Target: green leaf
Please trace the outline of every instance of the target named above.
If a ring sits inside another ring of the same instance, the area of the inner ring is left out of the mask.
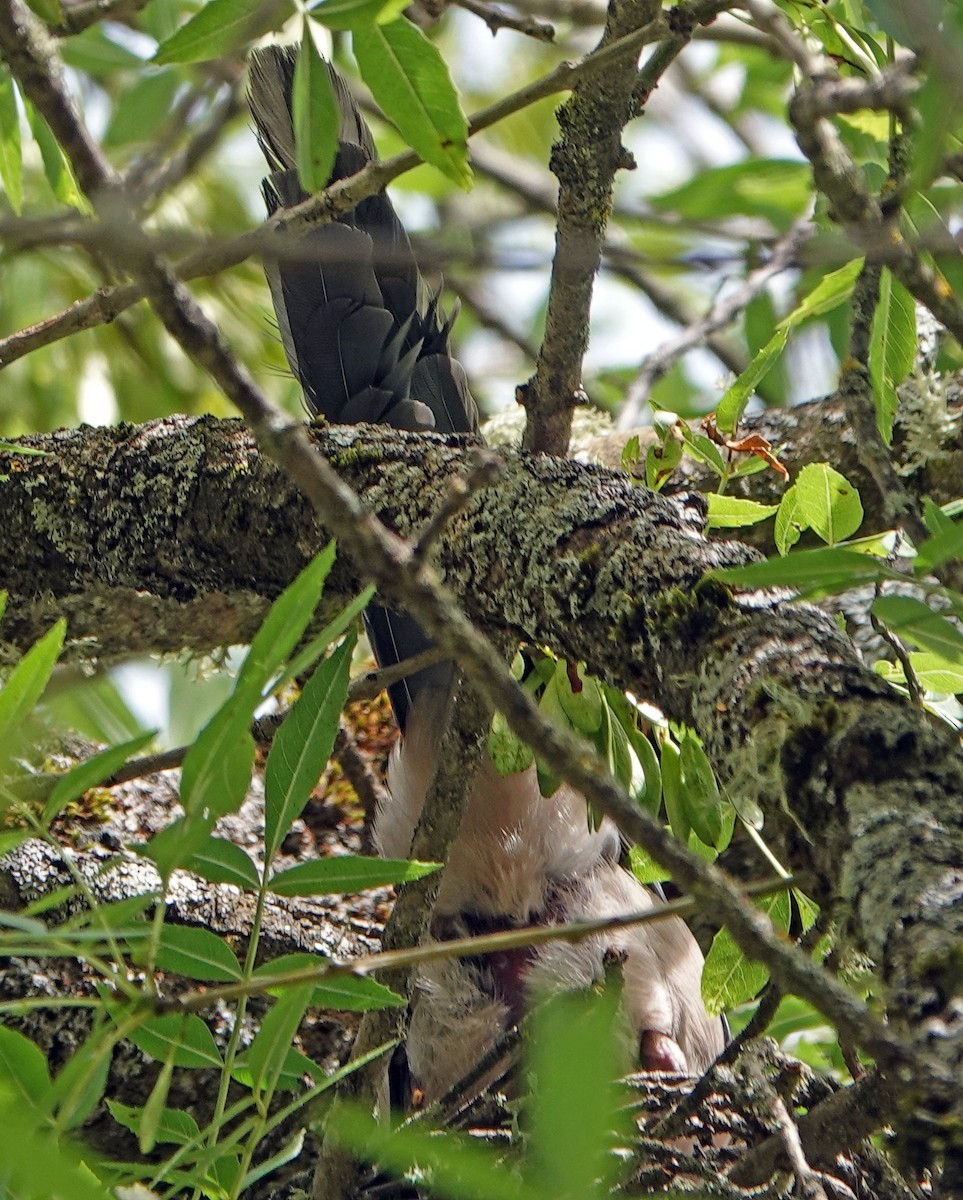
[[[561,706],[572,726],[583,733],[592,734],[600,729],[602,722],[603,699],[600,685],[586,670],[583,664],[576,666],[575,671],[578,684],[574,687],[567,663],[560,659],[556,666],[556,673],[558,677],[558,689]]]
[[[897,635],[941,657],[947,662],[956,666],[963,665],[963,635],[950,620],[931,609],[922,601],[912,597],[900,596],[883,596],[874,601],[872,608],[873,614]]]
[[[784,558],[773,559],[710,572],[707,577],[744,588],[766,588],[783,587],[796,589],[803,597],[834,594],[862,584],[904,578],[889,568],[879,558],[836,547],[831,548],[799,551]]]
[[[680,748],[671,739],[666,738],[661,745],[662,794],[667,816],[673,833],[680,841],[687,842],[691,828],[683,797],[681,755]]]
[[[247,1052],[245,1062],[251,1073],[253,1090],[257,1093],[271,1092],[276,1085],[287,1051],[290,1047],[310,1002],[313,989],[313,984],[303,984],[287,988],[265,1016],[258,1031]]]
[[[798,489],[793,485],[784,494],[779,505],[774,526],[774,539],[779,554],[784,557],[798,541],[802,532],[807,526],[800,509]]]
[[[138,1145],[142,1154],[149,1154],[154,1148],[163,1117],[173,1075],[173,1059],[168,1055],[152,1087],[141,1113],[141,1119],[138,1137]]]
[[[407,6],[407,0],[322,0],[309,9],[311,16],[329,28],[340,30],[351,30],[376,23],[381,24],[391,23],[400,17]]]
[[[305,20],[302,41],[295,68],[293,84],[293,117],[298,175],[303,188],[309,193],[319,192],[326,186],[335,159],[340,116],[328,70],[317,49],[309,20]]]
[[[36,1110],[48,1111],[53,1098],[53,1088],[46,1060],[43,1053],[35,1043],[13,1029],[0,1024],[0,1083],[8,1093],[16,1094],[21,1104],[33,1111],[36,1120]]]
[[[312,618],[336,553],[333,541],[311,561],[275,601],[254,638],[238,674],[233,693],[209,721],[185,757],[181,779],[181,801],[190,818],[197,818],[187,855],[194,853],[209,831],[214,818],[239,809],[249,787],[254,757],[254,744],[249,729],[254,710],[298,642]],[[153,840],[155,860],[163,871],[173,863],[180,864],[184,858],[173,858],[177,848],[170,842],[158,842],[163,833]]]
[[[472,179],[467,150],[468,122],[462,111],[446,65],[437,48],[408,20],[401,18],[388,24],[363,27],[353,30],[352,44],[362,77],[389,118],[396,123],[402,135],[422,158],[438,168],[461,187],[469,187]]]
[[[717,409],[717,426],[724,433],[733,433],[740,420],[745,406],[759,382],[771,368],[785,347],[790,331],[805,321],[822,315],[840,306],[849,298],[863,264],[863,259],[856,259],[823,277],[793,311],[780,321],[768,343],[757,353],[747,368],[726,392]]]
[[[310,1001],[312,1006],[339,1011],[354,1011],[361,1012],[406,1006],[407,1000],[386,986],[367,976],[352,975],[322,978],[320,982],[314,983]],[[255,969],[254,977],[275,976],[307,969],[318,969],[323,963],[316,955],[305,953],[293,953],[272,960]],[[275,994],[280,994],[280,989],[270,989]]]
[[[196,1121],[190,1113],[177,1109],[164,1108],[155,1126],[155,1142],[163,1144],[185,1145],[197,1139],[200,1131]],[[128,1106],[116,1100],[108,1099],[106,1103],[111,1114],[118,1123],[139,1136],[143,1119],[143,1108]]]
[[[108,779],[135,754],[153,740],[155,732],[147,732],[119,745],[106,748],[61,775],[44,808],[43,817],[44,824],[49,824],[67,805],[80,798],[84,793]]]
[[[206,821],[239,809],[249,789],[254,762],[255,746],[249,729],[253,714],[253,707],[238,703],[236,691],[203,729],[185,757],[181,777],[181,801],[189,817],[197,816]]]
[[[290,660],[282,680],[296,678],[305,674],[323,653],[341,637],[357,620],[369,603],[376,590],[375,586],[369,586],[347,605]]]
[[[749,365],[727,390],[720,401],[717,410],[717,423],[719,430],[725,433],[732,433],[738,425],[747,404],[759,383],[772,367],[784,349],[788,340],[789,328],[779,328],[775,332],[769,342],[758,352]]]
[[[652,202],[658,210],[674,212],[691,220],[717,220],[730,216],[761,216],[769,220],[780,230],[788,229],[794,218],[802,213],[809,201],[811,190],[811,171],[808,164],[795,160],[757,158],[728,166],[703,170],[694,179],[655,198]]]
[[[38,17],[44,22],[55,25],[60,24],[65,17],[59,0],[28,0],[29,6]]]
[[[915,302],[904,286],[895,279],[886,267],[881,272],[879,301],[873,316],[869,357],[869,368],[879,429],[886,446],[892,443],[893,427],[898,401],[897,388],[904,380],[914,365],[917,349]]]
[[[212,836],[206,839],[190,857],[184,861],[183,867],[211,883],[228,883],[245,890],[256,891],[260,884],[257,868],[247,853],[240,847],[225,839]]]
[[[422,878],[438,870],[439,864],[346,855],[339,855],[296,865],[272,877],[268,888],[273,894],[285,896],[310,896],[340,894],[351,894],[368,889],[399,884]]]
[[[488,739],[488,752],[497,771],[503,776],[523,771],[534,761],[533,751],[513,732],[502,713],[496,711],[493,717]]]
[[[609,1148],[614,1138],[629,1136],[627,1111],[618,1081],[625,1066],[617,1050],[618,989],[610,987],[602,991],[566,992],[554,995],[532,1013],[527,1063],[533,1082],[528,1107],[530,1134],[528,1176],[546,1195],[565,1200],[608,1195],[621,1167]]]
[[[944,563],[963,554],[963,523],[954,523],[940,513],[946,523],[939,533],[928,539],[918,548],[917,556],[913,563],[914,570],[917,575],[929,573]]]
[[[712,493],[708,493],[708,528],[736,528],[754,525],[766,519],[779,510],[780,505],[766,505],[750,500]]]
[[[163,878],[168,879],[174,869],[184,867],[191,861],[192,857],[209,840],[214,818],[199,813],[189,817],[177,819],[152,836],[147,843],[133,846],[134,852],[152,861]]]
[[[807,464],[800,472],[795,485],[797,492],[799,513],[820,538],[831,546],[847,538],[857,531],[863,520],[863,511],[858,493],[845,477],[826,463]]]
[[[24,723],[43,693],[62,649],[67,621],[61,619],[25,653],[12,671],[0,693],[0,762],[9,760],[17,751],[22,741]]]
[[[957,665],[947,661],[942,655],[925,652],[910,653],[910,660],[913,671],[919,683],[926,691],[942,695],[951,695],[963,692],[963,665]]]
[[[22,1102],[20,1094],[5,1084],[0,1086],[0,1127],[3,1131],[3,1158],[2,1167],[4,1194],[22,1200],[49,1200],[69,1197],[74,1200],[115,1200],[115,1193],[105,1185],[100,1183],[75,1146],[52,1128],[38,1122],[36,1110]]]
[[[197,13],[159,46],[153,60],[159,64],[199,62],[225,56],[266,33],[280,27],[292,12],[291,0],[275,0],[271,3],[262,3],[258,0],[210,0]]]
[[[151,1018],[130,1032],[129,1038],[140,1050],[159,1062],[171,1061],[173,1065],[192,1069],[209,1068],[221,1069],[223,1065],[219,1050],[210,1031],[202,1019],[194,1014],[170,1014]]]
[[[303,809],[330,756],[337,733],[339,715],[346,701],[351,660],[356,638],[352,635],[347,638],[316,670],[276,734],[268,756],[265,772],[265,860],[271,862],[291,824]]]
[[[120,147],[152,141],[164,123],[169,119],[176,93],[181,83],[180,73],[172,69],[143,74],[115,105],[110,122],[104,136],[104,147]]]
[[[0,181],[14,213],[19,216],[22,210],[23,200],[22,171],[22,148],[20,122],[14,84],[8,73],[4,69],[0,74]]]
[[[437,1194],[461,1200],[550,1200],[558,1200],[558,1196],[519,1176],[517,1169],[500,1161],[486,1148],[465,1136],[447,1133],[441,1139],[432,1130],[413,1124],[394,1129],[377,1120],[360,1107],[345,1103],[330,1112],[326,1126],[326,1137],[349,1150],[362,1161],[378,1164],[394,1174],[403,1176],[416,1169],[420,1178],[427,1173]]]
[[[708,1013],[713,1016],[744,1003],[754,998],[769,979],[769,971],[765,966],[747,958],[733,941],[727,929],[723,928],[716,934],[704,965],[702,977],[702,997]],[[759,907],[768,914],[777,930],[784,932],[788,931],[792,905],[787,893],[780,893],[759,902]]]
[[[683,735],[680,746],[680,759],[683,799],[686,815],[691,828],[703,843],[710,847],[717,847],[722,833],[722,800],[713,770],[698,736],[694,731],[687,729]]]
[[[46,179],[56,199],[68,206],[85,213],[89,211],[89,206],[78,187],[68,161],[43,118],[30,102],[25,102],[25,108],[32,133],[40,151]]]
[[[254,639],[240,669],[236,691],[254,705],[296,646],[310,622],[321,597],[325,581],[334,563],[336,549],[333,540],[307,565],[274,603]]]
[[[165,924],[161,931],[156,960],[156,966],[161,970],[174,972],[188,978],[208,982],[236,982],[242,978],[241,967],[233,950],[219,937],[209,929],[203,928]]]
[[[112,1040],[99,1035],[100,1029],[96,1024],[87,1040],[73,1052],[65,1064],[58,1071],[53,1085],[57,1125],[60,1130],[76,1129],[83,1125],[102,1102],[106,1088],[114,1047]]]

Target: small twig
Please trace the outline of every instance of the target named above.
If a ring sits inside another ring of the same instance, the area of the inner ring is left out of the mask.
[[[375,814],[386,805],[388,798],[387,791],[359,750],[355,736],[342,718],[339,722],[332,755],[340,765],[345,777],[354,789],[364,813],[365,842],[370,842],[370,834]],[[373,853],[373,848],[367,844],[366,850]]]
[[[708,313],[694,321],[647,356],[627,392],[625,402],[616,424],[619,429],[629,429],[635,424],[653,386],[677,360],[690,350],[702,345],[708,336],[731,324],[768,285],[771,280],[796,264],[798,254],[811,233],[811,223],[808,217],[796,222],[775,245],[767,262],[749,274],[737,288],[716,300]]]
[[[494,36],[501,29],[508,29],[516,31],[540,41],[550,43],[555,40],[555,30],[553,26],[537,20],[529,14],[513,14],[502,8],[482,2],[482,0],[452,0],[455,4],[483,20]]]
[[[805,1200],[827,1200],[826,1192],[817,1173],[813,1171],[806,1160],[797,1127],[787,1108],[784,1100],[776,1093],[772,1093],[770,1100],[771,1108],[778,1130],[798,1183],[800,1196]]]
[[[437,648],[432,648],[386,668],[367,672],[350,682],[348,693],[348,703],[372,700],[388,687],[406,677],[444,660],[446,656]],[[108,788],[113,787],[166,770],[180,768],[191,746],[187,744],[158,753],[132,759],[101,785]],[[258,745],[266,746],[270,744],[291,708],[285,708],[258,718],[252,723],[251,734]]]
[[[909,651],[903,641],[882,622],[881,622],[870,607],[869,616],[871,626],[877,634],[891,649],[902,667],[910,699],[918,707],[922,708],[924,701],[923,691],[911,660]],[[877,600],[882,593],[882,585],[877,583],[874,590]]]
[[[450,479],[446,495],[441,505],[415,540],[411,552],[414,559],[424,562],[433,546],[442,535],[450,521],[466,508],[473,496],[491,484],[498,476],[503,468],[501,458],[494,451],[480,446],[473,453],[474,460],[467,476],[454,476]]]
[[[94,24],[109,20],[115,21],[136,13],[145,7],[150,0],[83,0],[74,4],[67,3],[63,4],[63,19],[60,24],[51,27],[51,32],[60,37],[72,36],[80,33]]]

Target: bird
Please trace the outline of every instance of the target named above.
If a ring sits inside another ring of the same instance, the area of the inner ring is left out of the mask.
[[[314,228],[264,262],[280,333],[291,371],[301,383],[308,409],[336,423],[375,422],[408,431],[478,435],[478,413],[463,369],[451,353],[453,315],[446,317],[420,275],[409,239],[386,193],[380,192],[330,224]],[[545,995],[593,987],[616,965],[621,974],[623,1023],[641,1069],[692,1075],[705,1073],[725,1045],[725,1020],[708,1015],[699,992],[703,957],[690,930],[678,916],[668,916],[573,942],[561,941],[481,956],[446,959],[420,967],[414,981],[404,1053],[407,1084],[394,1097],[425,1105],[444,1097]],[[657,911],[663,901],[621,865],[621,835],[610,820],[589,823],[584,796],[564,783],[550,798],[541,796],[535,767],[503,776],[486,756],[472,784],[466,811],[441,879],[430,932],[439,941],[466,935]],[[375,818],[376,847],[387,857],[406,859],[439,755],[440,739],[458,681],[452,663],[442,663],[411,676],[388,690],[400,732],[387,769],[386,799]],[[248,95],[258,138],[270,170],[261,187],[269,214],[307,199],[295,169],[292,92],[297,49],[273,45],[253,52]],[[377,157],[373,138],[342,76],[328,64],[340,116],[338,148],[330,181],[350,176]],[[377,607],[366,615],[369,638],[379,666],[396,664],[432,645],[414,619]]]

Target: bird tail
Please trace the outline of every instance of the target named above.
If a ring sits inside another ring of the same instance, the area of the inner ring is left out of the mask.
[[[311,229],[264,261],[283,344],[291,369],[302,385],[309,410],[339,424],[374,422],[405,430],[476,433],[479,418],[461,365],[450,355],[450,325],[418,271],[409,239],[387,195],[379,192],[331,223]],[[297,176],[293,122],[293,87],[297,49],[272,45],[252,54],[249,97],[257,135],[270,170],[262,188],[269,215],[308,199]],[[354,175],[377,156],[372,135],[343,78],[327,65],[340,115],[337,153],[329,182]],[[431,647],[432,642],[413,619],[390,610],[373,608],[365,620],[378,664],[385,668]],[[454,669],[447,663],[417,673],[388,690],[401,729],[405,728],[414,698],[423,689],[450,691]]]

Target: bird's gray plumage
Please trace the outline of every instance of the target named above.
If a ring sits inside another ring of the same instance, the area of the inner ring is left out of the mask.
[[[409,242],[386,194],[366,199],[334,223],[312,229],[265,263],[286,355],[311,410],[336,423],[381,422],[400,429],[461,433],[477,432],[477,414],[462,368],[450,355],[450,327],[418,273]],[[417,979],[406,1053],[413,1081],[429,1101],[455,1082],[544,990],[587,987],[599,978],[613,953],[623,962],[625,1015],[645,1067],[703,1071],[725,1041],[721,1021],[707,1017],[700,995],[701,954],[684,922],[675,917],[617,933],[505,955],[447,961],[424,968]],[[439,937],[651,910],[661,902],[618,864],[619,838],[610,821],[590,830],[583,796],[564,786],[550,799],[541,798],[533,769],[503,778],[488,761],[479,772],[441,884],[433,932]],[[414,675],[389,691],[403,735],[389,770],[389,800],[376,820],[376,839],[383,854],[405,858],[435,765],[453,683],[450,663]],[[307,199],[296,177],[291,107],[296,50],[271,47],[252,56],[250,100],[258,135],[271,171],[262,188],[269,214]],[[342,78],[329,67],[341,115],[338,150],[332,180],[360,171],[375,155],[372,137]],[[403,660],[431,644],[412,618],[375,607],[367,615],[369,637],[382,666]]]
[[[334,423],[383,423],[402,430],[461,434],[477,432],[478,415],[462,366],[452,358],[449,343],[451,318],[445,318],[418,271],[409,239],[387,195],[379,192],[336,221],[302,234],[293,246],[280,241],[283,252],[264,261],[282,340],[291,369],[302,385],[309,409]],[[271,172],[262,185],[269,214],[307,199],[296,174],[291,92],[298,51],[293,47],[272,46],[252,54],[249,96],[259,140]],[[353,175],[376,157],[373,138],[342,76],[328,67],[340,114],[339,143],[331,181]],[[432,645],[414,620],[392,611],[373,607],[366,618],[370,641],[381,667],[389,666],[428,649]],[[415,695],[422,689],[449,691],[453,679],[449,664],[423,670],[389,689],[399,726],[404,730]]]

